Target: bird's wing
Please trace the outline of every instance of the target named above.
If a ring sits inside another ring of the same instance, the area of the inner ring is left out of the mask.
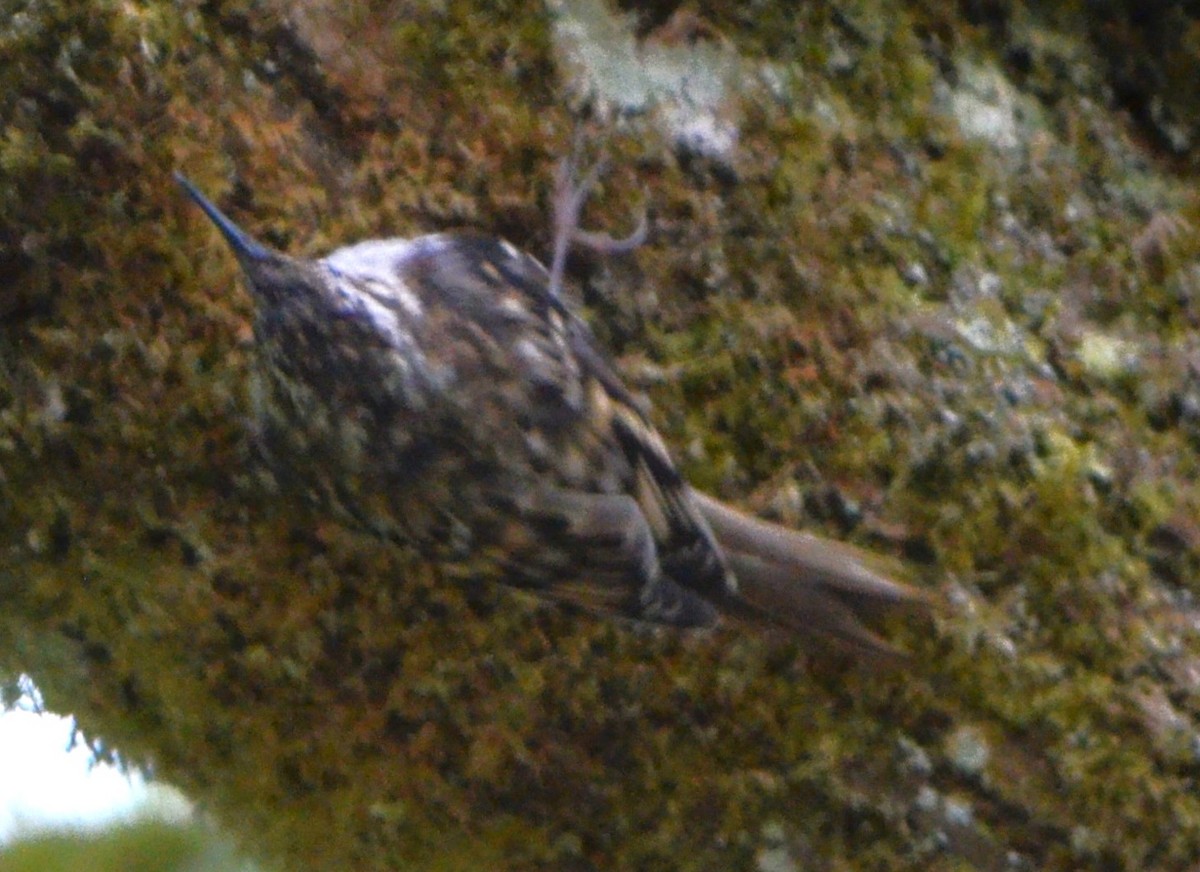
[[[734,593],[736,586],[706,521],[692,501],[689,490],[663,442],[599,348],[588,327],[549,288],[547,271],[537,260],[494,238],[467,235],[448,237],[444,250],[413,265],[423,286],[437,291],[441,304],[454,307],[500,346],[513,349],[513,366],[527,383],[528,408],[521,411],[533,424],[555,430],[562,452],[576,451],[594,467],[611,466],[621,469],[621,490],[633,499],[651,534],[662,578],[705,599],[719,600]]]
[[[529,425],[558,430],[557,455],[578,454],[589,472],[607,466],[621,469],[619,489],[575,483],[567,491],[551,486],[526,495],[517,513],[541,533],[517,561],[526,567],[540,561],[549,565],[543,592],[599,612],[618,612],[656,622],[690,626],[711,624],[716,611],[811,638],[841,643],[860,652],[889,653],[892,649],[862,622],[897,604],[925,602],[919,593],[872,570],[861,554],[845,546],[755,519],[690,488],[678,471],[667,448],[598,347],[589,329],[549,288],[547,271],[533,258],[496,239],[468,236],[449,238],[445,248],[424,261],[422,285],[467,318],[457,319],[487,332],[497,349],[520,345],[520,355],[505,359],[505,374],[516,369],[527,384],[520,411]]]

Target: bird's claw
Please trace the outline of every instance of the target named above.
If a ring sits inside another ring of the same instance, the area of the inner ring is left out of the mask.
[[[649,229],[648,213],[643,209],[635,230],[625,238],[617,239],[608,234],[585,230],[579,227],[581,213],[588,196],[609,164],[604,157],[592,165],[576,183],[574,179],[583,139],[577,134],[571,156],[560,161],[555,176],[554,215],[555,234],[553,259],[551,264],[549,288],[552,295],[558,296],[561,291],[567,255],[572,242],[603,255],[628,254],[646,241]]]

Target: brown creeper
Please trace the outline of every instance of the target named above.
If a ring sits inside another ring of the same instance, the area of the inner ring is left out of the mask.
[[[556,293],[568,221],[560,222],[554,281],[541,263],[502,240],[473,235],[442,234],[361,242],[317,260],[299,260],[261,245],[243,232],[181,175],[176,179],[219,228],[240,262],[256,305],[257,409],[265,451],[282,483],[303,490],[348,524],[394,542],[411,545],[453,578],[494,580],[581,605],[591,611],[680,627],[708,627],[722,615],[842,641],[862,649],[887,650],[887,646],[859,620],[885,606],[921,600],[919,594],[870,570],[856,551],[752,518],[688,487],[655,429],[629,395],[589,331]]]

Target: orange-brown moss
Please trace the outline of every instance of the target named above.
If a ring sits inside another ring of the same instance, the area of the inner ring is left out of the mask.
[[[751,868],[769,850],[806,868],[1006,868],[1012,855],[1031,868],[1179,868],[1200,850],[1194,755],[1197,722],[1195,602],[1198,417],[1195,235],[1163,226],[1200,227],[1192,164],[1166,163],[1105,100],[1098,73],[1062,74],[1087,57],[1077,30],[1013,6],[1005,34],[936,6],[738,6],[708,11],[694,38],[728,41],[748,67],[768,60],[784,80],[783,99],[751,88],[742,97],[739,163],[719,171],[677,158],[645,121],[606,143],[616,167],[589,209],[589,225],[623,226],[644,189],[657,235],[634,259],[574,264],[596,330],[658,406],[657,418],[694,480],[773,514],[893,552],[949,603],[934,627],[896,626],[915,658],[910,674],[879,676],[799,659],[791,645],[734,637],[671,639],[603,625],[494,590],[446,588],[428,568],[284,504],[257,478],[244,419],[249,307],[229,257],[172,190],[168,172],[181,165],[267,241],[306,254],[359,238],[468,225],[544,253],[554,164],[571,132],[541,4],[279,4],[271,2],[148,3],[31,4],[0,36],[0,543],[0,670],[31,672],[52,708],[76,712],[83,728],[185,789],[254,853],[300,868]],[[966,139],[939,96],[964,63],[1001,70],[1042,107],[1018,121],[1017,149]],[[964,770],[949,739],[968,723],[990,752],[979,770]],[[1133,357],[1115,369],[1089,363],[1085,336],[1115,337]],[[1012,57],[1013,31],[1031,51]]]

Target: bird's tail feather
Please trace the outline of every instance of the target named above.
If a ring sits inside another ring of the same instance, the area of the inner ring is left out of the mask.
[[[928,607],[931,601],[925,593],[890,579],[868,566],[868,557],[849,546],[795,531],[747,515],[695,490],[691,495],[710,527],[739,583],[739,602],[723,604],[741,617],[755,623],[766,623],[804,635],[835,641],[852,650],[892,656],[900,652],[869,629],[864,623],[898,607]]]

